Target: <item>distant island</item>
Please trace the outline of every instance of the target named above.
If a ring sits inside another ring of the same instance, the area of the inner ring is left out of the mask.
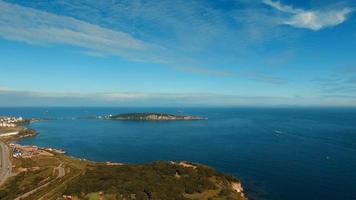
[[[97,117],[103,119],[121,120],[125,120],[142,121],[169,121],[188,120],[203,120],[208,118],[199,117],[197,116],[177,115],[170,114],[164,113],[163,113],[143,112],[145,113],[126,113],[115,115],[108,115],[103,117],[101,116]]]

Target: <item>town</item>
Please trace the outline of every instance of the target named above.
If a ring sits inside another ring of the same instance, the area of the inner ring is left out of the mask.
[[[24,119],[21,117],[8,117],[0,116],[0,127],[6,127],[11,128],[16,127],[18,123],[20,123],[24,122]]]

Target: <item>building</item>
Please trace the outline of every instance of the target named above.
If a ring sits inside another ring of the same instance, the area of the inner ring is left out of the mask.
[[[21,117],[6,117],[2,116],[4,117],[0,117],[0,127],[12,128],[17,126],[17,123],[20,123],[24,121],[25,120]]]

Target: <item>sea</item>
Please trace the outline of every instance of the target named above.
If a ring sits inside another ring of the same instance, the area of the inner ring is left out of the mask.
[[[29,127],[38,131],[39,135],[18,141],[22,144],[65,149],[68,155],[79,157],[95,161],[105,161],[129,163],[147,163],[159,160],[171,161],[180,160],[195,162],[205,164],[225,173],[231,174],[240,179],[250,200],[356,200],[356,109],[341,108],[140,108],[96,107],[8,107],[0,109],[0,115],[22,116],[28,118],[41,118],[46,120],[30,124]],[[158,112],[207,117],[207,120],[185,121],[120,121],[95,119],[94,116],[124,113],[129,112]]]

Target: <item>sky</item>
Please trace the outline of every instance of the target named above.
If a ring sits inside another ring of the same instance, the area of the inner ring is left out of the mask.
[[[63,0],[41,1],[17,0],[0,0],[0,106],[304,106],[356,107],[356,0],[209,0],[109,0],[105,1],[87,0]]]

